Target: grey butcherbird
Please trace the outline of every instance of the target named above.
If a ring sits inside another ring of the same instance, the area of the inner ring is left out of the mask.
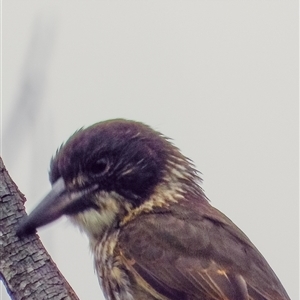
[[[77,131],[57,152],[51,162],[50,179],[53,189],[20,226],[18,232],[19,236],[34,233],[36,228],[51,222],[65,214],[88,235],[100,284],[107,299],[116,300],[149,299],[196,300],[280,300],[289,299],[288,295],[268,263],[243,232],[237,227],[223,214],[211,206],[199,184],[201,180],[191,161],[185,157],[161,134],[141,123],[118,119],[98,123],[88,128]]]

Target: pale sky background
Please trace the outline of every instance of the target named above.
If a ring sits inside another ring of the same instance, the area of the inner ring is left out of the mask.
[[[212,204],[233,220],[249,237],[266,258],[282,282],[292,299],[298,299],[299,274],[298,115],[298,1],[232,1],[48,1],[10,1],[2,1],[2,77],[1,154],[12,177],[27,198],[26,208],[29,212],[49,190],[48,173],[50,159],[57,147],[77,129],[102,120],[121,117],[141,121],[169,136],[185,155],[192,159],[203,175],[203,187]],[[82,300],[102,299],[86,238],[63,219],[39,231],[42,241],[60,269]],[[0,300],[9,299],[2,286]]]

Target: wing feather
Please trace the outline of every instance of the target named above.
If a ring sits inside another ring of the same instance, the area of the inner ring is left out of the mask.
[[[287,295],[276,276],[262,256],[245,235],[225,216],[211,206],[202,208],[199,212],[191,212],[183,207],[178,207],[178,213],[176,207],[172,211],[141,215],[127,224],[120,233],[120,246],[125,264],[127,260],[134,261],[129,267],[158,293],[169,299],[190,300],[194,299],[209,300],[233,300],[254,299],[277,300],[289,299]]]

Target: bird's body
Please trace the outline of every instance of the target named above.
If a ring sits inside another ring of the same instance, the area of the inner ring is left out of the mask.
[[[284,300],[289,298],[280,282],[264,258],[247,237],[234,223],[210,204],[199,184],[201,180],[190,161],[185,157],[163,136],[144,124],[125,120],[112,120],[96,124],[76,133],[59,149],[51,164],[50,178],[54,189],[29,217],[22,226],[19,233],[26,234],[64,214],[70,215],[71,221],[88,234],[100,284],[107,299],[114,300],[245,300]]]

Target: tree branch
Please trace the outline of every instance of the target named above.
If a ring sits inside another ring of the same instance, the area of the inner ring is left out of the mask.
[[[43,246],[37,234],[20,239],[16,235],[16,228],[20,221],[26,214],[24,207],[26,199],[12,180],[9,175],[0,156],[0,254],[0,279],[2,279],[11,298],[16,300],[27,299],[37,300],[44,299],[50,299],[79,300],[74,291],[60,272]]]

